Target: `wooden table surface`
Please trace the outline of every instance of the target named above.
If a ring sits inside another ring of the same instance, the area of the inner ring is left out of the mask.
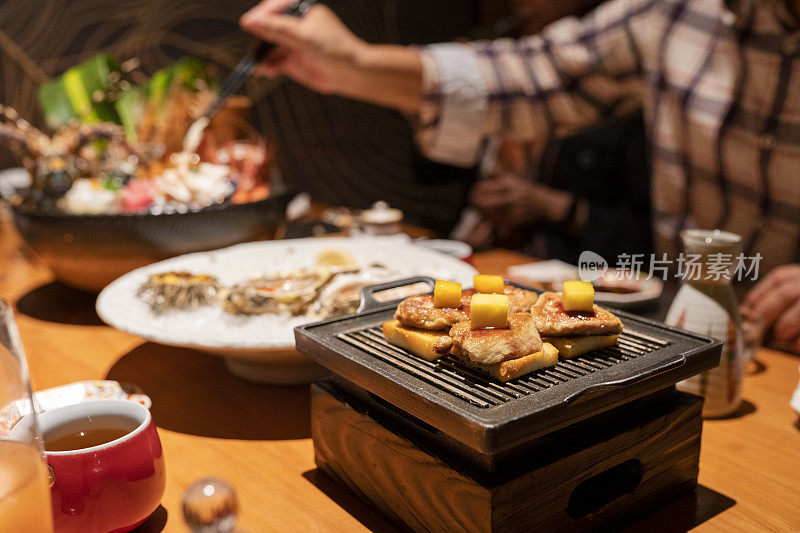
[[[153,400],[152,410],[165,450],[169,478],[161,507],[140,530],[145,531],[185,531],[179,501],[185,488],[201,476],[221,476],[235,486],[240,500],[240,529],[251,532],[287,529],[325,531],[391,531],[393,527],[367,505],[315,470],[309,427],[308,387],[274,387],[248,383],[230,376],[219,359],[189,350],[160,346],[102,325],[93,310],[94,298],[55,283],[49,270],[29,254],[0,210],[0,295],[13,303],[30,366],[34,389],[43,389],[79,380],[108,378],[139,385]],[[761,367],[750,371],[744,382],[744,405],[737,417],[704,423],[698,490],[633,526],[632,530],[681,531],[696,526],[705,531],[800,531],[800,428],[788,402],[798,382],[799,357],[763,349],[757,354]],[[475,255],[474,263],[481,272],[502,274],[509,265],[530,261],[528,257],[502,250]]]

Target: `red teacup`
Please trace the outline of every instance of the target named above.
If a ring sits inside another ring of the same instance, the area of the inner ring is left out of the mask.
[[[55,528],[59,532],[123,532],[131,530],[146,520],[159,506],[165,487],[165,465],[161,443],[149,410],[140,404],[126,400],[96,400],[65,407],[42,413],[38,418],[43,435],[56,437],[72,430],[91,430],[93,424],[107,424],[110,419],[117,420],[127,432],[124,436],[106,443],[87,448],[67,451],[46,451],[47,460],[54,473],[54,484],[52,488],[52,504]]]

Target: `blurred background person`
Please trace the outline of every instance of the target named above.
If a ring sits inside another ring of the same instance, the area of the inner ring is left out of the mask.
[[[761,282],[771,297],[763,300],[755,290],[744,303],[769,319],[763,326],[800,351],[800,269],[787,265],[800,263],[800,137],[795,134],[800,125],[800,6],[796,0],[766,2],[693,0],[610,0],[580,19],[568,16],[529,38],[417,47],[367,45],[353,35],[323,6],[316,6],[301,20],[279,15],[283,0],[267,0],[241,18],[243,26],[263,39],[279,43],[279,49],[259,69],[265,76],[287,75],[316,90],[372,102],[401,110],[416,118],[418,140],[430,158],[467,167],[477,162],[487,138],[507,135],[522,141],[544,141],[573,134],[609,118],[643,108],[647,120],[653,211],[653,244],[657,252],[675,261],[681,248],[680,233],[687,228],[721,229],[741,235],[745,257],[760,257],[760,274],[775,269]],[[560,214],[566,218],[573,210],[571,202]]]
[[[627,116],[609,119],[587,130],[565,138],[546,142],[522,142],[507,138],[494,139],[488,146],[481,170],[482,179],[473,187],[470,198],[475,209],[467,209],[452,236],[469,242],[475,249],[495,247],[510,248],[542,258],[556,258],[576,265],[582,250],[593,250],[613,264],[620,253],[648,254],[652,253],[649,188],[644,125],[640,111]],[[535,34],[554,21],[567,16],[581,16],[600,3],[596,0],[570,0],[562,2],[550,2],[542,0],[513,0],[513,15],[499,19],[495,26],[498,36],[518,37]]]

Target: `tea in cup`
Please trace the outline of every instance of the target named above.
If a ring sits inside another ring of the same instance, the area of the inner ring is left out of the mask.
[[[158,507],[165,488],[165,467],[162,447],[149,410],[136,402],[125,400],[95,400],[56,409],[39,414],[38,419],[45,444],[45,455],[53,472],[52,501],[55,530],[61,532],[111,531],[118,532],[129,531],[145,521]]]

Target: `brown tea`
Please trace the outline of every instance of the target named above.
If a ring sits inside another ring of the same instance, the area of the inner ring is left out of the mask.
[[[127,418],[115,416],[96,416],[78,420],[74,420],[61,426],[53,428],[46,432],[44,436],[45,446],[45,451],[72,451],[92,447],[110,442],[126,435],[138,426],[136,422]]]

